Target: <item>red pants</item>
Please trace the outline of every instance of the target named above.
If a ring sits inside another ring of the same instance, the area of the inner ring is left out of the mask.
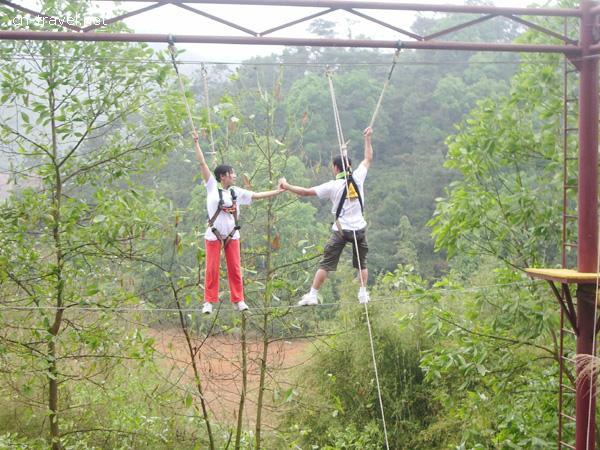
[[[205,240],[206,256],[205,287],[204,301],[214,303],[218,302],[220,265],[221,241],[217,240],[213,241]],[[243,283],[241,265],[240,244],[240,240],[230,240],[225,249],[225,254],[227,269],[228,280],[230,291],[230,298],[232,303],[238,303],[244,299]]]

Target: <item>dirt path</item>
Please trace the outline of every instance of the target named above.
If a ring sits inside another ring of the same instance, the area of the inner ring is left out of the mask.
[[[200,346],[199,357],[204,394],[215,420],[222,423],[236,423],[240,396],[242,388],[242,365],[240,335],[211,336],[204,341],[195,338],[193,346]],[[265,409],[262,414],[264,426],[276,426],[278,417],[285,408],[280,405],[286,394],[293,387],[293,369],[305,362],[309,355],[305,350],[312,344],[306,340],[289,341],[284,340],[271,343],[269,347],[268,360],[269,373],[267,377],[267,386],[265,394]],[[169,379],[180,387],[193,389],[193,372],[185,338],[179,329],[159,330],[150,332],[156,341],[155,348],[161,359],[161,365],[169,372]],[[260,360],[262,352],[262,342],[251,336],[248,340],[248,387],[244,415],[244,425],[251,428],[255,422],[257,409],[256,405],[260,372]],[[198,391],[191,390],[194,395]]]

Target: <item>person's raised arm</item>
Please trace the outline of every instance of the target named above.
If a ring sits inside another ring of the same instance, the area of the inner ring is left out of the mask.
[[[279,181],[279,185],[280,189],[287,190],[297,195],[302,196],[316,196],[317,194],[314,188],[306,188],[289,184],[285,178],[281,178]]]
[[[209,168],[206,162],[202,151],[199,144],[199,136],[195,130],[191,133],[194,141],[195,149],[196,156],[200,164],[201,175],[204,182],[206,183],[210,177],[211,173]]]
[[[367,168],[369,168],[372,162],[373,158],[373,151],[372,147],[371,138],[373,131],[371,127],[367,127],[363,132],[364,140],[364,158],[361,163]]]

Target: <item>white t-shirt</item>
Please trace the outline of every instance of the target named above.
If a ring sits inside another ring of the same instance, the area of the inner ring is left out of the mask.
[[[343,230],[359,230],[365,228],[367,224],[362,213],[359,200],[357,199],[346,199],[339,217],[340,224]],[[332,213],[335,215],[337,208],[345,187],[345,178],[332,180],[313,188],[320,199],[329,199],[332,203]],[[364,205],[365,200],[363,186],[367,173],[367,167],[361,163],[352,173],[353,178],[357,185]],[[338,229],[335,223],[331,226],[333,231]]]
[[[213,216],[218,208],[219,200],[218,184],[212,174],[206,183],[207,195],[207,210],[209,219]],[[226,212],[220,212],[213,223],[224,239],[235,227],[235,220],[233,214]],[[239,205],[250,205],[252,202],[252,196],[253,192],[237,187],[233,187],[237,197],[236,201],[238,206],[237,214],[239,219]],[[230,190],[222,190],[222,196],[225,208],[233,205]],[[205,239],[210,241],[219,240],[212,231],[210,226],[208,226],[205,235]],[[231,239],[239,239],[239,231],[236,231]]]

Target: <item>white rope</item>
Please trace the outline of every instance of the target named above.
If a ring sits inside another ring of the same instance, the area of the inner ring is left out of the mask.
[[[195,128],[191,110],[186,96],[185,89],[182,78],[178,69],[177,64],[175,58],[177,51],[173,43],[169,44],[169,50],[171,57],[173,66],[175,70],[177,75],[181,93],[183,98],[191,128],[194,134],[197,133]]]
[[[333,71],[328,67],[326,72],[329,86],[330,93],[333,109],[335,126],[336,128],[336,134],[340,151],[342,158],[343,171],[347,171],[345,158],[347,157],[346,143],[344,139],[342,127],[334,89],[333,84],[332,75]]]
[[[598,238],[596,250],[597,255],[596,279],[594,301],[594,319],[592,333],[593,331],[592,350],[592,357],[596,355],[596,330],[598,317],[597,310],[598,295],[600,282],[600,253],[598,250],[600,247],[600,227],[598,233]],[[586,446],[586,450],[589,450],[590,433],[591,429],[592,408],[593,399],[595,394],[593,389],[595,381],[594,381],[596,369],[596,364],[593,358],[592,359],[591,370],[589,376],[590,389],[589,393],[588,416],[587,427]]]
[[[344,140],[340,118],[336,100],[331,71],[328,69],[327,74],[332,102],[337,134],[346,186],[348,185],[348,171],[346,165],[346,160],[347,154],[346,149],[346,145]],[[390,450],[384,410],[380,383],[373,339],[372,330],[368,313],[368,303],[364,303],[366,321],[367,325],[376,384],[382,420],[386,449]],[[357,240],[356,231],[352,230],[353,233],[354,247],[356,254],[359,278],[361,286],[361,290],[365,290],[365,284],[363,277]],[[339,233],[344,233],[340,228]]]
[[[400,49],[397,49],[394,55],[393,61],[390,70],[386,79],[384,83],[377,103],[368,126],[372,128],[375,121],[379,112],[382,102],[386,89],[390,82],[395,67],[399,59]]]
[[[207,111],[207,115],[209,136],[211,152],[212,155],[216,155],[216,151],[212,128],[212,123],[210,102],[209,98],[208,75],[205,65],[201,63],[201,70],[203,81],[204,92],[205,102],[205,107]]]

